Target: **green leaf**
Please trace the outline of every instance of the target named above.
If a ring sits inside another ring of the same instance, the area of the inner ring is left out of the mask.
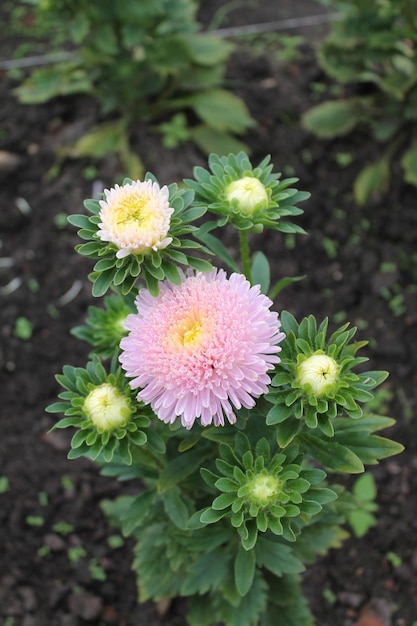
[[[281,576],[284,574],[294,574],[302,572],[305,568],[301,561],[292,554],[291,548],[281,543],[260,537],[256,545],[256,559],[259,566],[265,567],[276,576]]]
[[[401,164],[404,170],[404,180],[408,183],[417,186],[417,141],[414,141],[411,146],[403,155],[401,162]]]
[[[291,418],[279,424],[277,430],[277,441],[280,447],[283,448],[290,444],[297,435],[301,427],[300,420],[294,419],[296,418]]]
[[[134,497],[126,496],[121,496],[121,498],[126,497],[131,499],[124,515],[119,516],[122,521],[123,534],[127,536],[131,534],[137,527],[141,525],[143,521],[149,513],[155,500],[155,493],[152,491],[146,491]]]
[[[263,294],[267,294],[269,289],[270,283],[270,267],[269,262],[267,258],[263,252],[258,251],[253,255],[252,262],[251,272],[252,278],[252,284],[256,285],[258,283],[261,287],[261,291]]]
[[[364,168],[357,177],[354,182],[354,193],[355,199],[359,205],[363,205],[375,194],[385,192],[388,188],[390,179],[389,162],[387,158],[383,157],[382,159]]]
[[[100,159],[111,153],[120,151],[126,141],[125,128],[125,124],[124,120],[117,120],[115,121],[101,124],[94,127],[80,138],[71,148],[71,155],[77,157],[91,157]]]
[[[177,528],[182,530],[186,530],[189,517],[189,512],[182,498],[181,497],[177,488],[173,487],[164,493],[163,498],[165,512]]]
[[[405,447],[401,444],[380,436],[372,434],[360,428],[360,422],[355,430],[336,431],[334,438],[337,443],[351,450],[353,454],[365,464],[377,464],[379,460],[401,453]]]
[[[210,524],[215,523],[221,519],[226,515],[226,511],[222,510],[218,511],[216,511],[210,508],[208,508],[201,513],[200,517],[200,521],[204,524]]]
[[[198,557],[191,565],[188,570],[187,575],[181,589],[181,595],[187,595],[202,594],[206,593],[212,589],[218,588],[227,571],[230,558],[226,555],[223,548],[218,548],[210,552],[205,553]]]
[[[236,557],[234,567],[234,575],[236,587],[241,596],[245,596],[251,588],[254,578],[256,563],[256,554],[254,549],[246,551],[240,544]]]
[[[239,272],[239,268],[238,266],[222,242],[213,235],[211,233],[198,231],[195,236],[211,251],[229,266],[234,272]]]
[[[248,151],[248,147],[242,142],[237,139],[230,134],[226,132],[214,129],[207,125],[199,125],[190,129],[190,135],[192,139],[201,150],[207,154],[225,154],[234,153],[236,154],[242,151]]]
[[[229,43],[217,37],[198,33],[199,34],[187,34],[186,42],[190,49],[191,55],[193,60],[200,65],[216,65],[227,59],[231,51],[232,47]]]
[[[364,471],[364,467],[362,462],[358,456],[347,447],[331,439],[324,437],[318,437],[309,433],[300,433],[298,436],[298,441],[305,450],[309,454],[325,467],[337,471],[347,473],[360,473]]]
[[[223,89],[210,89],[194,94],[187,99],[187,103],[204,122],[213,129],[222,132],[242,133],[255,124],[246,107],[245,102],[230,92]]]
[[[72,62],[68,63],[60,63],[46,68],[42,68],[33,70],[29,78],[22,83],[15,91],[20,102],[24,104],[39,104],[44,103],[55,97],[77,93],[84,93],[91,92],[92,86],[86,72],[81,68],[77,62]]]
[[[85,199],[83,205],[84,203],[85,208],[95,215],[97,215],[99,212],[101,208],[98,200],[92,199]]]
[[[361,116],[359,112],[357,99],[349,99],[351,100],[328,101],[318,105],[308,110],[302,117],[302,122],[305,128],[312,132],[320,138],[329,139],[349,133],[361,120]]]
[[[306,278],[306,275],[299,275],[301,276],[287,277],[279,280],[272,289],[270,294],[270,298],[273,299],[284,289],[291,284],[298,282]]]
[[[110,269],[109,271],[101,272],[95,277],[93,286],[92,291],[92,295],[95,297],[100,297],[104,295],[107,291],[112,283],[113,279],[114,272]]]
[[[299,580],[299,576],[293,575],[288,575],[280,577],[268,577],[269,591],[269,600],[267,608],[263,616],[262,622],[262,626],[314,626],[315,621],[309,609],[307,601],[303,593]]]
[[[212,266],[210,262],[204,259],[197,258],[195,257],[191,257],[187,256],[187,260],[189,265],[194,269],[198,271],[206,272],[211,270]]]
[[[86,229],[91,229],[92,225],[88,217],[84,215],[78,214],[74,214],[67,217],[67,221],[74,226],[79,228]]]
[[[291,406],[287,407],[287,406],[281,404],[277,404],[271,408],[267,415],[266,420],[266,425],[273,425],[281,423],[289,418],[293,410]]]
[[[349,513],[348,520],[351,527],[354,533],[355,537],[360,538],[364,536],[368,531],[369,529],[377,524],[377,520],[373,514],[367,511],[359,509],[359,510],[352,511]]]
[[[164,454],[166,450],[166,446],[164,441],[161,436],[152,429],[147,429],[147,443],[151,449],[155,452],[159,454]]]
[[[372,501],[376,498],[377,492],[375,480],[373,476],[369,471],[360,476],[355,482],[352,490],[354,495],[362,500],[367,501]]]
[[[178,483],[186,478],[200,468],[206,458],[210,456],[209,448],[200,446],[184,453],[170,461],[161,472],[158,482],[158,491],[162,493],[166,492]]]

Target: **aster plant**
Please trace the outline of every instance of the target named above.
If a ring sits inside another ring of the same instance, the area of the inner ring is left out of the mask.
[[[401,445],[377,433],[395,421],[367,410],[375,389],[388,373],[365,370],[366,357],[357,355],[367,342],[354,340],[356,330],[347,324],[330,332],[327,318],[319,322],[310,314],[299,322],[288,311],[280,311],[273,298],[292,280],[284,277],[271,288],[269,262],[261,250],[250,251],[248,232],[258,233],[265,228],[295,233],[305,231],[285,219],[301,213],[297,204],[309,196],[293,187],[297,179],[281,181],[267,158],[254,168],[245,153],[209,158],[209,169],[195,168],[195,177],[177,185],[161,186],[150,173],[143,181],[130,181],[105,191],[102,199],[84,204],[91,215],[82,214],[68,218],[86,241],[76,249],[96,262],[90,277],[96,297],[111,291],[101,307],[89,307],[86,322],[74,328],[72,333],[92,346],[86,368],[68,366],[56,377],[63,390],[48,412],[64,414],[53,428],[74,428],[69,458],[84,456],[98,463],[104,475],[139,481],[140,489],[102,504],[111,522],[136,541],[133,566],[137,576],[140,601],[187,597],[187,622],[192,626],[209,626],[220,623],[230,626],[310,626],[315,623],[301,590],[301,575],[307,565],[330,549],[340,547],[348,534],[350,518],[361,505],[354,489],[350,492],[342,475],[364,473],[365,467],[402,451]],[[230,223],[240,235],[240,258],[234,258],[213,231]],[[213,218],[200,220],[208,212]]]

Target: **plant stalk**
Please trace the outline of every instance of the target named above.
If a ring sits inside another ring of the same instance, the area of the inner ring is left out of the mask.
[[[249,245],[248,240],[248,234],[247,230],[239,230],[240,248],[240,252],[241,258],[242,270],[244,274],[247,279],[252,284],[250,261]]]

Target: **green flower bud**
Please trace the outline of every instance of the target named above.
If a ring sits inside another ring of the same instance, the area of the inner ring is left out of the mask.
[[[248,492],[247,499],[260,507],[266,507],[275,500],[280,489],[280,483],[275,476],[265,473],[261,473],[254,476],[247,486],[248,488]]]
[[[129,421],[131,414],[131,410],[129,400],[115,387],[109,383],[106,383],[94,388],[88,395],[85,400],[83,409],[86,416],[93,423],[97,430],[101,432],[114,430],[125,425]]]
[[[257,178],[250,176],[245,176],[229,184],[225,190],[228,201],[231,203],[235,202],[240,214],[246,217],[252,217],[257,211],[267,207],[269,200],[266,189],[262,182]]]
[[[317,396],[321,396],[327,394],[333,390],[338,380],[340,368],[335,359],[324,354],[315,353],[298,364],[297,371],[297,377],[299,386],[307,393],[312,393]]]

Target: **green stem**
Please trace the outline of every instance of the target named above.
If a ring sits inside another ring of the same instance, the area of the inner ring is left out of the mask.
[[[248,235],[246,230],[239,230],[241,260],[243,272],[246,278],[252,283],[251,275],[250,262],[250,257],[248,239]]]

